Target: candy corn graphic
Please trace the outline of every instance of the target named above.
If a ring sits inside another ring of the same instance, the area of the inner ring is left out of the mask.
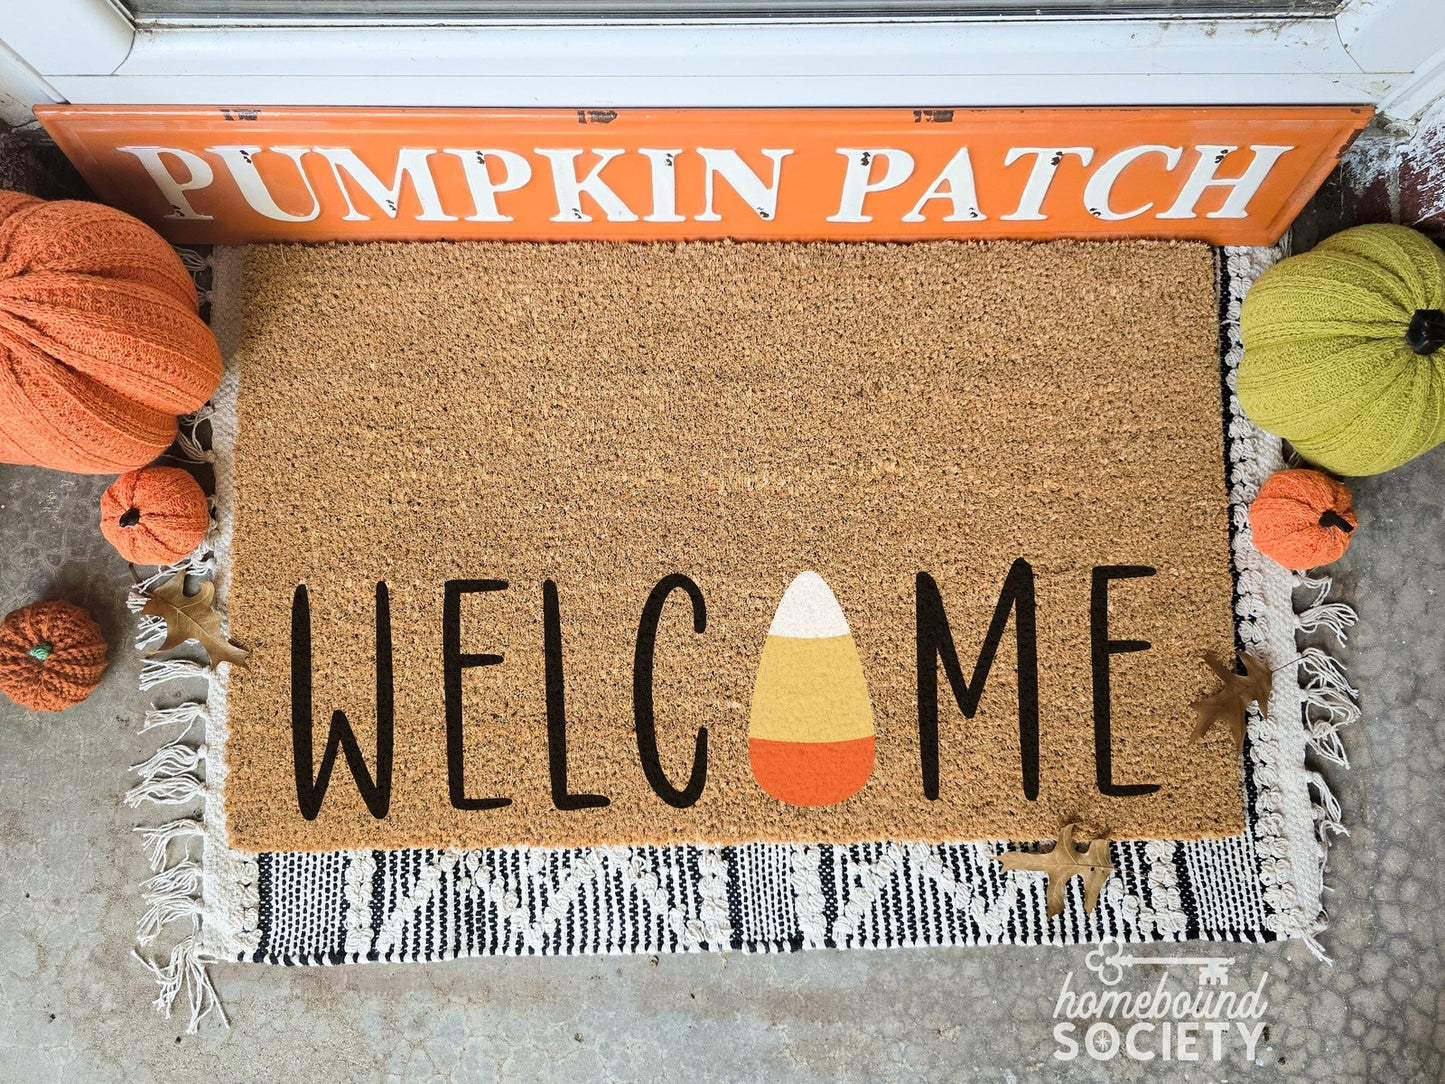
[[[766,793],[786,803],[799,806],[825,806],[841,802],[859,791],[869,779],[874,761],[874,726],[869,692],[848,623],[831,590],[818,574],[807,570],[796,577],[784,593],[768,631],[759,664],[751,705],[749,736],[750,763],[756,780]]]

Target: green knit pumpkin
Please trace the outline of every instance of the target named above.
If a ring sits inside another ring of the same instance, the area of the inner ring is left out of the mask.
[[[1236,382],[1240,402],[1248,416],[1265,430],[1285,438],[1310,462],[1340,475],[1371,475],[1394,469],[1445,439],[1445,320],[1445,253],[1422,234],[1397,225],[1367,225],[1343,231],[1304,254],[1285,259],[1262,275],[1244,298],[1240,322],[1244,353]]]

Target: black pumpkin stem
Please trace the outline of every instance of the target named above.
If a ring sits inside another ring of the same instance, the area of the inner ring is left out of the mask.
[[[119,525],[123,528],[133,527],[139,523],[141,514],[139,509],[135,507],[131,507],[121,514],[119,518]]]
[[[1319,519],[1319,526],[1326,528],[1337,528],[1348,534],[1354,530],[1354,526],[1347,520],[1330,508],[1323,512]]]
[[[1406,332],[1406,343],[1415,354],[1423,356],[1431,354],[1445,345],[1445,311],[1437,309],[1417,309],[1414,314]]]

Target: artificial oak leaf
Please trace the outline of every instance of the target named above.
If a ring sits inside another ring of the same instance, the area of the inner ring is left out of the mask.
[[[1272,672],[1263,661],[1245,652],[1238,656],[1247,670],[1243,677],[1231,670],[1217,654],[1207,651],[1202,658],[1224,684],[1219,690],[1195,701],[1193,705],[1198,718],[1192,739],[1198,742],[1217,721],[1228,726],[1238,747],[1242,749],[1246,733],[1246,709],[1251,702],[1257,702],[1261,715],[1265,715],[1272,688]]]
[[[171,649],[190,639],[196,639],[207,653],[211,669],[215,669],[221,661],[243,664],[249,653],[229,642],[221,627],[221,615],[213,610],[214,584],[204,581],[195,595],[187,596],[185,592],[185,572],[180,572],[170,580],[152,591],[141,612],[161,617],[166,621],[167,633],[166,640],[149,654]]]
[[[1060,914],[1064,909],[1065,885],[1075,874],[1083,876],[1086,911],[1092,911],[1097,904],[1102,887],[1115,870],[1110,861],[1107,836],[1089,842],[1083,851],[1078,850],[1073,838],[1078,824],[1070,823],[1060,828],[1059,839],[1051,851],[1045,853],[1007,852],[993,857],[1007,870],[1043,872],[1048,878],[1046,893],[1046,911],[1048,918]]]

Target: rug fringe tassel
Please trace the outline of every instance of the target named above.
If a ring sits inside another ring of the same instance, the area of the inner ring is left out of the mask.
[[[210,533],[191,554],[174,563],[156,567],[154,571],[142,577],[131,585],[127,598],[127,607],[134,613],[139,613],[150,596],[151,591],[183,572],[189,575],[204,575],[214,570],[214,554],[211,544]],[[141,647],[139,640],[142,635],[146,635],[153,622],[164,627],[164,620],[153,615],[146,615],[141,621],[137,636],[137,646]]]
[[[1317,935],[1325,930],[1328,923],[1322,912],[1322,917],[1312,924],[1308,931],[1301,934],[1300,938],[1312,954],[1321,964],[1333,965],[1333,958],[1326,953]]]
[[[171,681],[193,678],[207,679],[209,671],[204,664],[185,659],[171,659],[167,660],[148,660],[143,663],[138,687],[144,692]]]
[[[183,805],[204,795],[204,784],[192,776],[182,776],[175,778],[164,778],[144,781],[126,792],[123,800],[128,807],[136,808],[147,802],[160,805]]]
[[[205,796],[204,781],[193,773],[204,764],[206,753],[204,744],[194,747],[186,745],[183,734],[159,748],[151,757],[131,768],[141,777],[141,782],[126,792],[123,800],[128,807],[135,808],[146,802],[165,805],[181,805]]]
[[[1360,716],[1359,709],[1345,692],[1339,690],[1306,688],[1306,709],[1319,709],[1322,714],[1311,712],[1305,723],[1307,732],[1307,746],[1323,759],[1342,768],[1349,768],[1348,757],[1339,734],[1340,729],[1358,720]]]
[[[153,974],[160,989],[153,1006],[168,1018],[181,995],[189,1009],[186,1034],[196,1034],[201,1020],[214,1012],[226,1028],[230,1026],[206,968],[217,960],[199,949],[204,909],[203,896],[207,749],[203,739],[191,745],[193,731],[209,723],[205,694],[171,706],[152,705],[139,731],[143,734],[164,727],[174,728],[164,744],[133,769],[140,779],[122,798],[131,809],[144,804],[191,807],[161,825],[136,827],[151,875],[140,887],[145,910],[137,926],[137,943],[149,949],[172,924],[186,922],[190,927],[173,946],[164,962],[132,950],[132,955]],[[214,578],[221,535],[214,496],[210,496],[211,526],[201,543],[181,560],[137,577],[126,598],[130,611],[140,614],[151,591],[180,574]],[[208,693],[214,689],[215,674],[205,664],[185,658],[147,659],[142,664],[138,687],[145,692],[181,680],[205,681]],[[186,465],[214,464],[217,458],[199,431],[214,415],[210,403],[178,421],[177,438],[167,458]],[[137,623],[135,646],[145,655],[164,642],[165,620],[142,614]],[[199,280],[212,266],[207,254],[187,249],[176,250],[195,280],[202,305],[211,299]]]
[[[197,1033],[202,1019],[214,1012],[225,1027],[230,1028],[229,1020],[211,982],[206,965],[212,961],[197,952],[195,935],[191,934],[172,948],[169,960],[165,965],[149,960],[132,949],[132,956],[150,971],[160,987],[160,992],[152,1005],[169,1020],[177,997],[184,991],[190,1011],[185,1034],[192,1035]]]
[[[197,250],[177,247],[176,251],[184,267],[191,276],[196,289],[199,307],[210,304],[212,297],[212,290],[201,285],[200,279],[211,270],[211,262],[209,256]]]
[[[161,989],[154,1006],[169,1018],[176,998],[184,991],[190,1010],[186,1034],[196,1034],[200,1020],[214,1011],[228,1028],[229,1024],[205,968],[208,963],[197,951],[196,940],[203,911],[202,890],[203,867],[191,848],[191,840],[204,839],[204,826],[199,814],[175,819],[157,826],[137,828],[152,875],[141,884],[141,895],[146,908],[137,925],[137,943],[146,948],[155,943],[170,924],[188,920],[191,932],[174,946],[165,965],[132,952],[154,975]],[[168,708],[154,708],[148,712],[141,733],[172,723],[183,728],[146,760],[132,767],[142,780],[124,795],[125,804],[133,808],[147,802],[162,805],[186,805],[205,800],[205,783],[196,773],[204,767],[207,751],[205,745],[189,746],[185,741],[195,723],[205,718],[204,703],[195,701]],[[170,862],[172,844],[183,844],[177,861]]]
[[[1354,611],[1348,604],[1331,602],[1318,605],[1309,608],[1297,616],[1297,623],[1300,630],[1309,633],[1325,631],[1332,634],[1341,645],[1347,642],[1347,629],[1355,622],[1356,616]]]
[[[155,615],[142,615],[138,622],[135,643],[137,650],[143,653],[147,653],[158,646],[164,639],[167,626],[163,618]]]
[[[1313,645],[1303,648],[1297,668],[1302,687],[1307,749],[1328,763],[1347,770],[1349,761],[1339,730],[1359,720],[1361,713],[1356,700],[1359,691],[1349,682],[1343,663],[1325,648]],[[1341,647],[1347,642],[1347,630],[1355,624],[1358,614],[1346,603],[1329,600],[1334,585],[1330,576],[1299,574],[1296,579],[1297,587],[1314,595],[1296,615],[1296,632],[1303,635],[1329,633]],[[1336,836],[1349,834],[1343,823],[1343,810],[1321,771],[1307,770],[1307,789],[1310,794],[1322,891],[1330,841]],[[1321,905],[1320,913],[1304,920],[1298,936],[1321,963],[1332,964],[1318,937],[1328,926],[1328,914]]]
[[[184,728],[176,735],[177,739],[187,734],[196,723],[207,718],[204,701],[189,701],[180,705],[168,708],[152,708],[147,713],[140,732],[142,734],[159,727],[176,724],[185,724]]]
[[[212,412],[208,406],[190,416],[179,426],[175,446],[179,453],[173,457],[194,464],[207,464],[216,462],[214,452],[202,446],[196,432],[199,425],[210,418]]]
[[[1318,835],[1323,841],[1326,831],[1335,835],[1350,835],[1342,820],[1342,807],[1333,794],[1327,782],[1319,772],[1311,771],[1308,775],[1308,785],[1318,796],[1319,800],[1312,805]]]
[[[1359,693],[1348,680],[1342,663],[1319,646],[1309,646],[1302,651],[1298,669],[1302,679],[1308,747],[1324,760],[1343,768],[1349,768],[1348,757],[1339,734],[1340,729],[1357,721],[1361,714],[1355,700]],[[1342,645],[1345,640],[1345,629],[1354,624],[1356,617],[1355,611],[1344,603],[1323,601],[1330,589],[1326,580],[1317,600],[1299,616],[1298,630],[1306,633],[1328,628]],[[1320,580],[1311,580],[1309,586],[1318,589]]]
[[[186,841],[204,837],[204,826],[198,818],[183,818],[155,826],[141,826],[132,830],[142,835],[142,844],[149,867],[154,872],[160,872],[166,867],[171,844],[179,840]]]
[[[184,991],[189,1012],[186,1034],[197,1034],[200,1021],[214,1011],[227,1028],[230,1024],[209,977],[206,966],[214,961],[202,955],[197,948],[197,936],[203,912],[202,889],[203,865],[190,853],[189,840],[204,838],[204,827],[198,817],[177,819],[155,827],[139,828],[149,866],[156,873],[141,884],[141,892],[146,908],[137,925],[137,943],[148,948],[160,938],[169,924],[187,921],[191,931],[174,946],[165,965],[132,950],[132,955],[152,973],[161,989],[153,1005],[169,1019],[176,1000]],[[176,757],[170,747],[165,747],[146,764],[151,765],[171,759],[184,763],[185,757]],[[167,866],[171,843],[185,841],[184,853],[177,861]]]
[[[1327,601],[1333,586],[1333,580],[1327,575],[1312,576],[1302,573],[1297,579],[1298,587],[1315,592],[1315,598],[1303,609],[1297,612],[1296,619],[1297,630],[1306,633],[1329,632],[1341,646],[1347,642],[1347,630],[1356,623],[1357,615],[1353,608],[1346,603]]]
[[[149,759],[131,768],[145,781],[165,777],[176,777],[194,770],[205,762],[206,746],[190,747],[178,739],[161,746]]]
[[[201,910],[201,866],[188,858],[147,879],[141,886],[143,898],[148,905],[137,925],[137,941],[142,947],[153,944],[168,924],[174,921],[199,918]]]

